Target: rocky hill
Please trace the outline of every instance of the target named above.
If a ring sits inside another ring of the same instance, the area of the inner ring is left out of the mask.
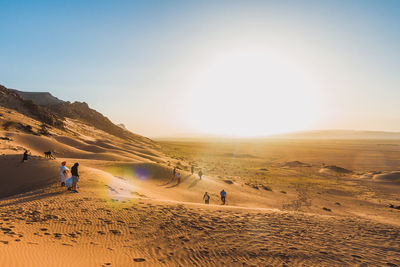
[[[131,140],[140,140],[146,143],[152,143],[152,140],[142,136],[133,133],[112,123],[108,118],[95,110],[90,108],[86,102],[69,102],[63,101],[53,96],[49,93],[39,92],[24,92],[13,89],[9,89],[0,85],[0,106],[14,110],[34,119],[38,120],[43,123],[60,129],[64,129],[66,118],[77,120],[85,124],[93,127],[120,138]]]
[[[26,100],[30,100],[36,104],[39,105],[44,106],[48,106],[60,104],[64,103],[65,102],[61,100],[47,92],[24,92],[13,89],[8,89],[16,93]]]
[[[47,107],[41,106],[38,105],[31,100],[25,99],[14,90],[10,90],[0,84],[0,106],[14,110],[29,117],[36,119],[45,124],[62,129],[64,126],[63,120],[60,116],[55,113],[50,111]]]

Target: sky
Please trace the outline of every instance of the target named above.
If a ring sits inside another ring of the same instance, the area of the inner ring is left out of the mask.
[[[84,101],[116,123],[124,123],[131,131],[151,137],[163,137],[204,135],[241,136],[259,136],[296,131],[334,129],[400,131],[400,1],[160,1],[83,1],[36,1],[0,0],[0,85],[24,91],[47,91],[61,99],[69,101]]]

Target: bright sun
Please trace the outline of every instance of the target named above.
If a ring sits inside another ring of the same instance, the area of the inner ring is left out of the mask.
[[[196,72],[186,91],[188,99],[187,116],[190,125],[197,131],[203,133],[236,136],[259,136],[278,133],[302,130],[309,128],[317,118],[318,112],[318,97],[315,83],[308,73],[285,57],[272,53],[266,53],[262,51],[245,51],[241,50],[228,53],[204,64],[202,69]]]

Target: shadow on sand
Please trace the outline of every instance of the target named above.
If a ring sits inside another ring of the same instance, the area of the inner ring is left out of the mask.
[[[190,177],[192,175],[188,175],[186,176],[182,176],[181,181],[181,183],[186,180],[186,179]],[[177,183],[167,187],[165,188],[170,188],[177,187],[180,183],[176,182]],[[177,179],[175,178],[170,182],[173,182],[173,180]]]
[[[1,204],[0,207],[3,207],[10,206],[18,204],[42,199],[59,195],[66,193],[66,191],[59,191],[47,193],[43,193],[43,190],[39,190],[41,191],[32,192],[25,195],[19,195],[8,198],[2,199],[5,200],[11,200],[15,199],[14,201],[8,202],[4,204]]]

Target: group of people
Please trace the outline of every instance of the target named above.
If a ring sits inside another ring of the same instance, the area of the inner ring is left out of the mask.
[[[177,183],[180,184],[181,180],[181,175],[178,171],[178,174],[175,167],[173,170],[173,176],[174,178],[177,177]]]
[[[181,174],[179,171],[178,174],[176,168],[174,168],[173,171],[173,175],[174,179],[176,176],[177,180],[177,183],[180,184],[181,180]],[[201,181],[203,174],[203,173],[201,169],[200,169],[198,173],[198,175]],[[191,166],[191,173],[193,176],[194,172],[194,166]]]
[[[174,179],[176,176],[177,180],[177,183],[180,184],[181,182],[181,175],[179,171],[178,173],[176,168],[174,168],[173,171],[173,175]],[[220,194],[222,205],[225,205],[226,201],[226,196],[227,194],[225,190],[223,189],[220,193]],[[203,196],[203,200],[205,201],[205,204],[209,204],[210,202],[210,196],[207,191]],[[203,173],[201,169],[200,169],[198,173],[200,180],[202,179]],[[191,174],[193,175],[195,169],[193,165],[191,167]]]
[[[79,163],[75,163],[71,168],[71,170],[67,167],[66,166],[67,161],[63,161],[61,164],[60,173],[61,181],[61,185],[62,187],[66,187],[74,193],[78,193],[77,188],[77,184],[79,180],[79,176],[78,169]]]
[[[227,194],[225,190],[223,189],[220,193],[220,194],[222,205],[225,205],[226,201],[226,196]],[[205,204],[209,204],[210,200],[210,194],[209,196],[208,192],[205,192],[204,196],[203,197],[204,202],[205,200]]]
[[[202,179],[203,173],[201,169],[200,169],[198,173],[199,178]],[[191,169],[191,173],[193,176],[194,172],[194,167],[192,164]]]
[[[79,176],[78,169],[79,163],[75,163],[70,170],[66,165],[67,161],[63,161],[61,164],[60,170],[61,186],[64,187],[64,186],[74,193],[78,193],[77,188],[77,184],[79,180]],[[28,156],[32,154],[26,150],[25,151],[23,155],[22,162],[23,163],[28,160]]]

